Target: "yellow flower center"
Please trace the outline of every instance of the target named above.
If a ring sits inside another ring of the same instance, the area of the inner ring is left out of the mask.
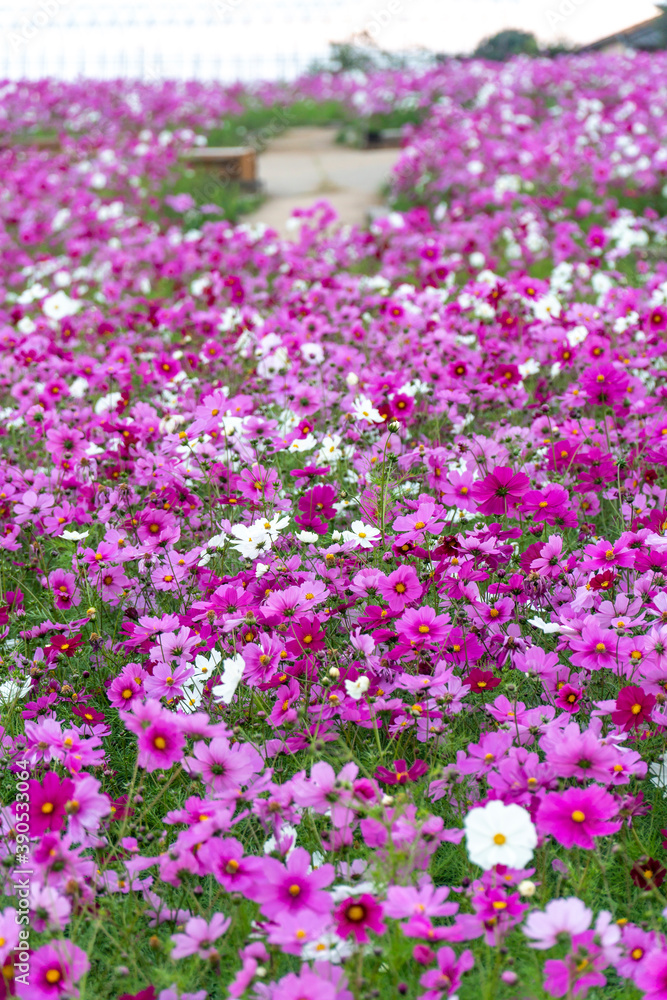
[[[493,840],[496,845],[501,846],[506,843],[506,837],[503,833],[498,833],[494,835]]]
[[[581,823],[585,821],[585,814],[580,810],[576,810],[571,813],[571,818],[574,822]]]

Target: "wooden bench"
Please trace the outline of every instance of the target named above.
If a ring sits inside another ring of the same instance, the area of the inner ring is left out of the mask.
[[[181,156],[183,160],[189,167],[202,167],[215,173],[222,183],[232,182],[238,183],[243,190],[257,191],[259,187],[256,170],[256,150],[251,147],[196,147]]]

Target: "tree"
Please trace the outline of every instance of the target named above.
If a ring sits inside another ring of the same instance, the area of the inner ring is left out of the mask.
[[[484,39],[477,47],[474,53],[474,57],[495,61],[503,62],[515,55],[522,54],[533,56],[538,55],[539,51],[537,41],[532,33],[514,29],[506,29],[489,38]]]

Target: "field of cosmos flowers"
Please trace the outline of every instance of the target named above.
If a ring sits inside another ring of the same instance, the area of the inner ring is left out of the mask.
[[[429,72],[305,78],[294,85],[242,88],[170,83],[5,83],[0,110],[0,699],[2,708],[0,994],[28,1000],[339,1000],[476,998],[667,998],[667,166],[667,56],[594,55],[490,64],[454,61]],[[326,202],[296,216],[292,242],[262,227],[231,224],[195,192],[173,194],[180,152],[249,108],[268,117],[301,102],[334,102],[359,119],[397,109],[417,113],[389,186],[390,212],[363,229],[334,226]],[[60,153],[19,143],[29,133],[59,133]]]

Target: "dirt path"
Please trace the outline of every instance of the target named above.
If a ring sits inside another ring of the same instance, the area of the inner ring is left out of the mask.
[[[335,144],[335,130],[324,128],[300,128],[288,131],[273,141],[258,160],[258,173],[266,188],[267,200],[256,212],[243,218],[244,222],[262,222],[277,230],[283,236],[293,235],[286,224],[294,208],[308,207],[325,197],[337,212],[341,223],[362,224],[372,206],[381,204],[380,191],[401,151],[396,149],[362,150],[349,148]]]

